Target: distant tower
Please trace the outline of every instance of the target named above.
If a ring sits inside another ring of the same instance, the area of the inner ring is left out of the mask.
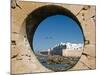
[[[52,48],[48,49],[48,55],[51,56],[51,49]]]

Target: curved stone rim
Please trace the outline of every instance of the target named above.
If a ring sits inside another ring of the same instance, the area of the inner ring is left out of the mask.
[[[36,30],[39,25],[42,21],[48,17],[56,15],[62,15],[67,16],[74,20],[76,22],[80,29],[82,33],[83,37],[83,43],[85,40],[85,38],[83,30],[81,26],[81,24],[75,15],[69,10],[61,6],[55,5],[44,5],[46,6],[42,6],[38,8],[33,11],[27,16],[25,20],[26,26],[26,35],[31,48],[34,53],[35,53],[34,50],[33,46],[32,45],[33,38]],[[76,65],[78,63],[74,64],[72,67],[68,68],[70,69]],[[81,57],[80,55],[80,57],[77,62],[78,62]]]

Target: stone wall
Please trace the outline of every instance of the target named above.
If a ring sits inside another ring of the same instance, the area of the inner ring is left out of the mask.
[[[67,56],[72,57],[80,57],[83,51],[84,50],[69,50],[63,49],[62,52],[63,50],[62,55],[63,56],[69,57]]]
[[[58,5],[63,7],[71,11],[77,17],[81,24],[82,29],[84,33],[85,39],[84,43],[85,41],[84,49],[82,53],[81,57],[78,63],[72,68],[69,70],[73,70],[90,69],[95,69],[96,67],[96,52],[95,48],[96,44],[95,31],[96,27],[95,22],[95,15],[96,17],[95,10],[95,6],[86,5],[78,5],[64,4],[48,3],[40,3],[24,1],[19,1],[19,2],[12,4],[11,13],[11,18],[12,22],[11,29],[12,27],[11,34],[11,40],[15,41],[16,43],[16,45],[11,45],[11,73],[13,74],[24,73],[28,73],[45,72],[54,72],[49,69],[46,68],[40,64],[40,63],[35,56],[35,55],[31,48],[29,44],[29,42],[27,38],[26,31],[26,24],[25,20],[30,13],[36,9],[42,6],[47,5]]]

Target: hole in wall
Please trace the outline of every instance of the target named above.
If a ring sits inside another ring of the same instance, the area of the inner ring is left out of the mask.
[[[14,40],[11,41],[12,45],[16,45],[16,41]]]
[[[43,66],[54,71],[63,71],[68,70],[74,66],[78,61],[79,60],[83,49],[84,41],[84,36],[80,23],[74,14],[72,13],[68,10],[60,6],[54,5],[47,5],[38,8],[31,13],[30,13],[26,19],[26,31],[27,37],[33,52],[34,52],[37,58]]]

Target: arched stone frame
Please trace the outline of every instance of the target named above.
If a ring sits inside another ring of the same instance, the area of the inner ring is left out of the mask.
[[[42,66],[39,62],[35,57],[34,53],[32,51],[30,46],[29,45],[29,44],[26,33],[26,21],[27,15],[28,17],[30,13],[40,7],[41,8],[42,6],[51,5],[59,7],[62,7],[71,11],[78,19],[83,30],[84,36],[86,41],[85,41],[87,45],[85,45],[84,50],[84,52],[80,60],[82,62],[78,62],[72,69],[69,70],[86,69],[95,69],[95,36],[94,38],[95,34],[95,26],[94,22],[93,22],[91,17],[94,15],[95,15],[95,6],[91,6],[91,8],[90,9],[85,11],[80,11],[87,15],[87,14],[89,15],[84,17],[90,20],[86,21],[88,22],[82,20],[83,18],[80,12],[77,16],[77,14],[79,11],[80,10],[84,8],[84,6],[78,6],[76,5],[76,7],[75,6],[75,5],[70,5],[59,4],[55,5],[57,4],[41,3],[32,3],[31,5],[31,2],[19,2],[19,6],[20,5],[22,9],[16,8],[17,9],[12,9],[12,16],[13,14],[12,19],[12,40],[16,40],[17,45],[13,48],[12,46],[12,73],[16,74],[17,73],[25,73],[42,72],[51,72],[51,70],[49,70]],[[73,8],[70,7],[73,7],[78,8],[80,9],[77,12],[75,9],[73,12]],[[92,55],[91,52],[88,50],[91,49],[91,46],[93,46],[92,49]],[[89,14],[88,12],[90,11],[94,11],[94,12]],[[87,57],[89,54],[89,60],[87,60],[87,59],[86,55]],[[16,59],[13,57],[16,56]],[[29,7],[27,6],[25,5],[29,5]],[[83,67],[86,66],[88,67]],[[76,20],[75,18],[74,20]],[[92,23],[92,27],[91,25]],[[91,34],[92,33],[94,34]],[[89,42],[91,43],[88,43]]]
[[[28,41],[33,52],[34,52],[34,47],[32,47],[33,36],[34,36],[35,31],[41,22],[48,17],[55,15],[62,15],[67,16],[73,19],[78,25],[82,33],[83,37],[83,41],[85,41],[85,39],[84,35],[83,30],[80,23],[77,18],[72,12],[65,8],[61,6],[55,5],[45,5],[47,6],[43,6],[38,8],[30,13],[25,20],[26,26],[26,33]],[[70,33],[69,34],[70,36]]]

